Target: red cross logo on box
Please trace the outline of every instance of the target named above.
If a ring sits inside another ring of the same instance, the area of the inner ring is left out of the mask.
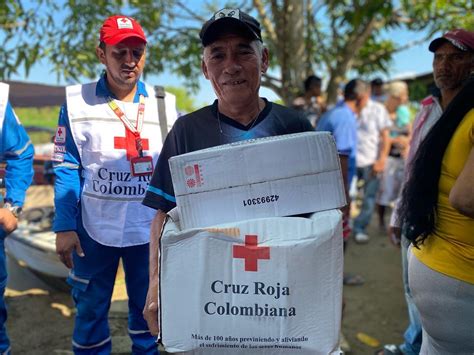
[[[245,261],[245,271],[250,271],[254,272],[258,271],[258,259],[269,260],[270,258],[270,247],[258,247],[258,235],[245,235],[245,245],[233,245],[233,258],[243,258]]]

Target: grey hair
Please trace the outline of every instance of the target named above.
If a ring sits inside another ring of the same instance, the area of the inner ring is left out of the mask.
[[[258,52],[262,58],[263,52],[263,51],[265,47],[262,41],[261,41],[257,39],[256,39],[251,43],[255,43],[256,49],[257,47]]]
[[[408,85],[403,81],[395,81],[388,84],[387,87],[386,91],[388,96],[390,96],[398,98],[402,97],[403,94],[408,93]]]
[[[261,59],[263,56],[263,52],[265,47],[262,41],[256,39],[252,41],[251,44],[255,44],[255,46],[260,57]],[[201,58],[203,61],[204,57],[204,51],[206,47],[202,47]]]

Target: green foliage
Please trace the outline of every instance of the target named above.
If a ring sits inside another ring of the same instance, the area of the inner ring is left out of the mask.
[[[31,7],[26,7],[22,1],[14,0],[0,0],[0,38],[3,42],[0,48],[0,79],[8,78],[13,74],[18,73],[18,67],[22,65],[27,75],[33,63],[48,55],[44,44],[44,40],[43,36],[48,25],[52,24],[52,18],[49,14],[44,17],[36,16],[37,12],[42,8],[50,6],[53,4],[50,0],[36,0]]]
[[[414,101],[419,102],[430,94],[428,88],[428,87],[425,82],[418,81],[414,81],[409,84],[409,97],[411,101]]]
[[[20,120],[23,126],[35,126],[55,128],[57,124],[59,115],[60,107],[58,106],[49,106],[51,107],[33,108],[35,107],[30,108],[20,107],[14,108],[16,114]]]
[[[344,80],[347,73],[354,70],[362,76],[374,71],[388,71],[394,53],[408,47],[416,42],[430,39],[436,31],[457,27],[474,28],[474,2],[470,0],[353,0],[287,0],[283,1],[249,0],[231,2],[215,0],[200,3],[171,0],[0,0],[0,38],[5,43],[0,49],[0,79],[10,77],[21,66],[28,72],[32,64],[40,60],[45,60],[52,64],[51,72],[69,82],[97,77],[102,69],[95,56],[95,48],[98,43],[98,31],[104,19],[111,14],[122,13],[136,18],[142,25],[148,37],[147,62],[144,75],[166,71],[188,78],[186,90],[197,91],[200,72],[201,46],[198,37],[199,29],[215,10],[229,6],[238,6],[259,17],[263,29],[264,39],[271,52],[270,62],[275,78],[269,74],[264,75],[263,85],[273,90],[288,102],[306,76],[313,73],[326,73],[326,78],[329,82],[329,97],[335,96],[337,86]],[[419,33],[413,43],[398,45],[392,40],[391,34],[401,29],[408,29]]]
[[[175,95],[176,97],[176,105],[179,112],[184,113],[189,113],[194,111],[198,108],[193,97],[187,92],[185,88],[172,86],[165,86],[165,90]]]
[[[361,48],[359,51],[357,59],[354,63],[354,69],[361,75],[367,75],[376,72],[388,72],[392,61],[392,57],[396,50],[394,42],[390,40],[376,40],[374,36],[371,36]]]
[[[402,0],[401,3],[408,16],[412,21],[407,22],[407,28],[414,30],[428,30],[430,36],[437,31],[446,31],[455,28],[465,28],[470,30],[474,30],[474,2],[470,0]]]

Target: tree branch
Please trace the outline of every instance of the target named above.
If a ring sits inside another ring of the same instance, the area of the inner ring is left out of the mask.
[[[265,73],[261,76],[268,80],[274,82],[280,83],[281,85],[281,79],[277,77],[271,75],[267,72],[268,73]]]
[[[177,0],[176,5],[182,9],[189,15],[194,19],[202,23],[206,22],[208,19],[198,15],[198,14],[190,9],[180,1],[178,1]]]
[[[322,50],[318,52],[321,56],[326,66],[330,67],[332,63],[330,57],[329,53],[326,49],[326,46],[322,37],[322,35],[320,31],[317,26],[315,26],[314,31],[316,38],[318,42],[318,47],[322,47]]]
[[[257,9],[262,24],[269,38],[273,43],[277,43],[277,35],[274,28],[273,24],[270,20],[266,14],[266,12],[263,4],[261,0],[253,0],[253,4]]]
[[[275,92],[278,96],[282,97],[281,93],[282,87],[278,85],[277,85],[271,81],[267,80],[264,75],[263,77],[262,75],[261,85]]]

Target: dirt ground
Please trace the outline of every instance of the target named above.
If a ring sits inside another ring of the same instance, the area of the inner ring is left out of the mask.
[[[377,227],[374,219],[368,231],[372,238],[368,244],[360,245],[350,242],[345,255],[345,271],[362,275],[365,279],[365,284],[361,286],[344,286],[344,295],[346,303],[342,330],[352,349],[350,354],[357,355],[373,354],[377,346],[371,347],[358,339],[357,334],[362,333],[374,338],[381,343],[400,343],[407,323],[407,315],[401,278],[400,251],[389,244],[388,239]],[[7,327],[12,343],[13,354],[57,355],[70,354],[74,309],[69,294],[51,287],[40,280],[27,269],[21,266],[15,261],[9,259],[10,277],[6,297],[9,313]],[[112,304],[110,323],[113,340],[113,354],[128,354],[130,347],[127,336],[126,303],[123,291],[123,283],[119,277],[117,282],[116,299]]]

